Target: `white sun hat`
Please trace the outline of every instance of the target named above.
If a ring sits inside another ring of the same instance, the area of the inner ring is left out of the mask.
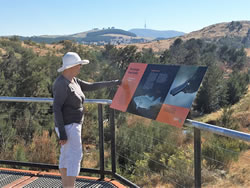
[[[89,60],[81,60],[80,56],[77,53],[73,52],[67,52],[63,57],[62,59],[63,63],[62,67],[57,70],[59,72],[65,71],[64,70],[80,64],[82,65],[90,63],[89,62]]]

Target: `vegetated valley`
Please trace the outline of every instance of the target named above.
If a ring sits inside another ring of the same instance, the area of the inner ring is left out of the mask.
[[[53,44],[37,43],[30,40],[21,41],[18,37],[0,38],[0,96],[33,97],[53,97],[51,89],[53,82],[58,75],[57,70],[61,65],[61,57],[68,51],[75,51],[83,58],[90,60],[90,64],[83,67],[79,77],[89,82],[122,78],[130,62],[157,64],[200,65],[208,66],[208,70],[197,95],[188,118],[240,131],[249,132],[250,120],[250,81],[249,31],[245,31],[246,22],[232,22],[219,24],[177,38],[143,44],[125,45],[106,45],[102,46],[78,44],[70,40],[63,40]],[[193,136],[192,129],[186,126],[180,129],[145,118],[116,111],[116,128],[117,172],[141,187],[194,187],[193,146]],[[58,163],[59,148],[55,134],[51,104],[27,103],[0,103],[0,159],[4,159],[54,164]],[[202,133],[202,187],[250,187],[250,180],[248,175],[250,171],[248,155],[250,151],[249,143],[203,132]],[[98,147],[98,127],[97,106],[92,104],[86,104],[82,138],[84,146],[84,157],[82,166],[88,168],[98,168],[99,164]],[[96,99],[112,99],[117,88],[85,93],[87,98]],[[109,124],[105,122],[105,160],[107,169],[111,169],[110,154],[110,137]],[[109,118],[107,106],[104,110],[105,119]],[[215,27],[227,29],[216,32]],[[221,36],[222,32],[227,34]]]

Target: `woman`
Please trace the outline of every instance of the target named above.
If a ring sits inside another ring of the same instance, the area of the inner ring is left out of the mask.
[[[58,72],[62,72],[62,74],[58,76],[53,85],[53,95],[54,97],[53,108],[55,123],[55,128],[57,133],[59,137],[59,142],[61,146],[59,162],[59,169],[61,174],[63,187],[74,187],[76,176],[78,176],[80,171],[80,165],[82,156],[81,130],[84,117],[84,105],[85,96],[83,92],[87,91],[91,91],[99,89],[106,87],[110,87],[115,86],[120,84],[119,80],[99,82],[91,83],[83,81],[75,77],[79,74],[81,66],[89,63],[89,60],[82,60],[77,53],[71,52],[67,52],[63,57],[63,63],[62,67],[58,69]]]

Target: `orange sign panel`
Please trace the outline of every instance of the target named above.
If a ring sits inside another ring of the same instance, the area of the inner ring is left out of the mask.
[[[158,121],[165,123],[181,128],[184,123],[185,120],[189,112],[189,110],[190,109],[181,107],[165,104],[163,104],[159,113],[156,119]]]
[[[131,63],[128,68],[122,80],[122,84],[119,88],[112,102],[111,107],[112,108],[125,112],[126,111],[129,104],[140,81],[142,76],[143,75],[147,65],[146,64],[136,63]]]

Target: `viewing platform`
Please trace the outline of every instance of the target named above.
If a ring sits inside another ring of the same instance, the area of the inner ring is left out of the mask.
[[[14,188],[47,187],[62,187],[62,183],[61,178],[59,173],[55,173],[40,171],[20,170],[18,169],[0,168],[0,187],[3,188]],[[102,180],[98,179],[100,178],[83,176],[78,176],[76,180],[75,187],[85,187],[112,188],[126,188],[125,186],[121,184],[117,181],[112,179],[105,178]]]
[[[115,125],[115,114],[113,109],[106,110],[109,114],[109,118],[104,120],[103,105],[107,105],[111,104],[112,100],[96,99],[86,99],[86,103],[89,103],[98,105],[97,135],[98,139],[97,145],[98,157],[96,160],[98,164],[95,168],[81,168],[80,173],[76,180],[75,187],[89,187],[110,188],[114,187],[119,188],[127,187],[132,188],[144,187],[127,178],[126,174],[121,176],[124,167],[120,164],[126,160],[134,164],[138,162],[126,156],[126,152],[134,154],[139,156],[143,159],[148,159],[151,165],[171,173],[167,174],[163,174],[161,178],[170,185],[174,187],[202,187],[203,179],[208,178],[216,178],[223,175],[224,172],[218,168],[215,169],[218,174],[212,173],[203,165],[202,160],[212,161],[215,164],[226,165],[221,161],[206,154],[202,153],[202,144],[209,140],[208,136],[202,133],[206,133],[223,136],[217,139],[228,138],[246,143],[250,143],[250,134],[217,126],[188,119],[184,122],[187,129],[180,129],[172,140],[176,141],[176,136],[186,137],[192,147],[184,151],[190,153],[190,163],[184,163],[185,159],[176,162],[181,165],[181,169],[175,169],[166,165],[155,159],[149,158],[149,156],[142,151],[139,153],[133,148],[124,148],[125,153],[120,152],[121,144],[125,140],[117,139],[116,130],[121,127]],[[62,187],[61,178],[58,169],[58,165],[54,164],[37,163],[31,162],[15,161],[0,157],[0,187],[8,188],[35,187]],[[8,97],[0,97],[0,102],[31,103],[53,103],[53,99],[49,98]],[[126,128],[121,130],[132,132],[135,136],[134,138],[144,139],[144,142],[151,139],[155,143],[166,143],[168,147],[173,147],[173,143],[169,142],[164,142],[158,138],[150,138],[143,129],[133,130]],[[140,166],[140,171],[133,172],[136,179],[147,177],[156,173],[144,166]],[[240,152],[233,150],[220,147],[219,149],[229,155],[235,155],[239,156]],[[148,143],[138,143],[137,147],[146,146],[148,154],[153,147],[146,144]],[[177,181],[172,177],[180,177],[188,181],[191,186],[187,186],[186,182]],[[109,133],[109,139],[108,144],[104,137],[104,128],[106,134]],[[246,161],[250,160],[248,156],[241,155]],[[163,125],[160,130],[162,131],[167,125]],[[144,174],[148,173],[148,176],[141,176],[140,173]],[[129,142],[136,142],[129,137]],[[191,171],[185,171],[187,167]],[[139,167],[135,166],[136,171]],[[191,172],[191,175],[185,172]],[[247,166],[245,164],[244,171]],[[107,158],[107,153],[109,153]]]

